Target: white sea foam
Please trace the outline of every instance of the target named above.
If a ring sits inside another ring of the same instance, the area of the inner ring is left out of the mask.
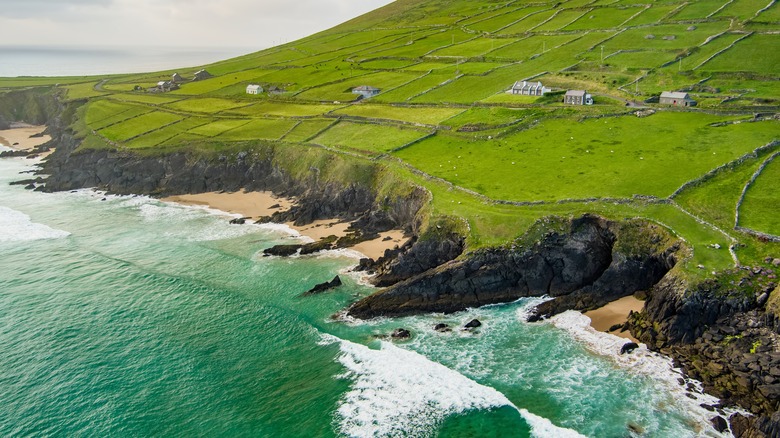
[[[388,342],[381,342],[381,348],[376,350],[329,335],[322,335],[322,344],[338,343],[341,351],[338,361],[348,369],[346,377],[354,380],[350,389],[342,398],[336,415],[341,433],[353,437],[398,436],[434,436],[438,425],[448,416],[469,411],[509,406],[516,409],[531,427],[533,437],[581,437],[577,432],[557,427],[548,420],[530,413],[524,409],[518,409],[499,391],[480,384],[449,368],[431,361],[419,354],[396,346]]]
[[[592,352],[609,358],[632,373],[649,377],[659,384],[664,389],[666,394],[671,395],[680,412],[685,412],[697,421],[701,430],[701,434],[705,436],[731,436],[727,434],[718,434],[711,426],[709,420],[714,414],[701,407],[700,404],[716,404],[720,401],[715,397],[702,392],[702,386],[700,382],[685,377],[680,369],[675,368],[671,359],[651,351],[643,344],[630,354],[620,354],[620,349],[628,340],[611,334],[598,331],[590,326],[590,318],[576,311],[568,311],[552,317],[548,320],[551,324],[565,331]],[[691,392],[686,389],[687,384],[692,384],[698,391]],[[728,415],[737,411],[733,409],[726,409]],[[680,379],[684,380],[686,385],[680,385]]]
[[[31,240],[51,239],[62,238],[71,234],[65,231],[52,228],[46,225],[32,222],[29,216],[21,212],[6,207],[0,206],[0,242],[33,241]]]

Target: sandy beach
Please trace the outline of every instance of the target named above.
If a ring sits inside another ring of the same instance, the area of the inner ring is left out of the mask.
[[[26,125],[4,130],[0,130],[0,143],[16,150],[30,150],[50,140],[52,138],[47,135],[31,138],[31,136],[39,134],[45,130],[46,126],[35,126]]]
[[[239,215],[256,220],[262,217],[271,215],[275,212],[287,210],[295,204],[295,200],[276,196],[270,192],[209,192],[205,193],[172,196],[161,199],[167,202],[173,202],[185,205],[199,205]],[[406,240],[401,230],[392,230],[381,234],[378,238],[360,243],[349,248],[375,260],[384,255],[385,249],[391,249],[404,244]],[[298,231],[302,235],[316,240],[333,235],[339,237],[347,235],[347,230],[351,224],[335,220],[320,220],[304,226],[297,226],[292,223],[285,224]]]
[[[644,305],[643,301],[637,299],[632,296],[628,296],[612,302],[598,309],[583,313],[591,319],[591,326],[598,331],[605,331],[615,324],[621,324],[626,322],[628,315],[630,311],[641,311]],[[637,340],[631,336],[628,331],[621,332],[615,331],[611,334],[638,342]]]

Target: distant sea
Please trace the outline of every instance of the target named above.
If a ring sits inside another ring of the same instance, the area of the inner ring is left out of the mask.
[[[223,48],[203,47],[68,47],[46,46],[0,46],[0,77],[35,76],[83,76],[92,75],[148,72],[198,66],[262,50],[262,47],[227,47]]]

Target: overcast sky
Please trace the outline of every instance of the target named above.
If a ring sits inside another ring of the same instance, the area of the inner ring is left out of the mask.
[[[260,49],[299,38],[323,30],[391,2],[391,0],[0,0],[0,46],[40,45],[89,46],[97,45],[120,46],[246,47]]]

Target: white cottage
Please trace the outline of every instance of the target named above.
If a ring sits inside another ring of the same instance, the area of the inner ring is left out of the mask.
[[[517,81],[507,93],[521,95],[542,96],[546,93],[552,91],[550,88],[544,87],[541,82]]]
[[[261,93],[264,91],[262,86],[257,84],[248,84],[246,88],[246,92],[247,94],[256,95]]]

